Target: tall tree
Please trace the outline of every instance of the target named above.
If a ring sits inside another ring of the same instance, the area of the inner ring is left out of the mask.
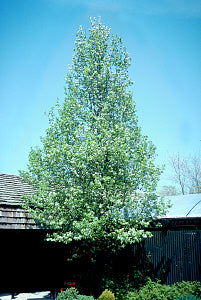
[[[187,160],[186,158],[182,158],[180,154],[178,152],[178,154],[171,156],[169,156],[169,163],[173,170],[172,181],[173,181],[177,184],[178,184],[181,189],[181,193],[184,195],[186,192],[188,184],[188,165]]]
[[[169,156],[169,161],[171,168],[172,166],[173,174],[171,178],[173,182],[177,184],[180,188],[182,194],[196,193],[200,193],[201,191],[201,157],[199,154],[191,155],[184,157],[181,154],[177,153],[177,154]]]
[[[129,243],[134,243],[149,235],[145,228],[153,218],[164,213],[165,207],[163,202],[156,196],[155,191],[161,170],[154,162],[156,154],[154,145],[141,132],[137,119],[135,105],[133,101],[132,94],[128,89],[132,83],[128,74],[128,68],[130,64],[130,58],[119,37],[110,34],[110,30],[98,20],[91,18],[91,27],[87,35],[81,26],[77,34],[73,58],[66,80],[65,99],[62,107],[58,108],[56,112],[51,110],[49,116],[50,125],[42,141],[43,145],[41,148],[32,149],[29,156],[28,172],[21,172],[23,178],[35,187],[36,193],[26,198],[26,205],[33,217],[53,229],[54,233],[49,236],[49,240],[67,243],[74,241],[80,241],[86,243],[95,242],[99,247],[104,245],[109,248],[122,247]]]
[[[190,193],[201,193],[201,155],[196,155],[196,154],[192,156],[190,156],[189,175],[190,183]]]

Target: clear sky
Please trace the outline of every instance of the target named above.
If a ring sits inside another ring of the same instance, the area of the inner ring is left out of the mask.
[[[12,174],[18,174],[19,169],[25,170],[28,162],[28,157],[31,147],[40,146],[40,136],[44,136],[49,121],[43,112],[47,111],[56,103],[57,97],[62,101],[64,97],[64,81],[68,68],[68,64],[71,64],[76,33],[81,25],[87,30],[90,26],[90,16],[95,17],[101,16],[101,21],[111,28],[111,32],[122,37],[123,41],[132,59],[130,74],[135,83],[132,89],[137,108],[139,123],[143,131],[156,146],[158,156],[157,161],[158,165],[167,164],[168,156],[179,152],[183,155],[198,153],[201,148],[201,14],[201,0],[66,0],[0,0],[0,80],[1,84],[0,93],[0,171]],[[168,167],[161,180],[161,185],[170,184],[167,180],[170,171]]]

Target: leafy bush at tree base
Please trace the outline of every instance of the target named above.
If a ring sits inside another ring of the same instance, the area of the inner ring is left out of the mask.
[[[198,297],[194,299],[200,299],[201,293],[201,283],[199,282],[185,282],[177,283],[172,285],[168,285],[162,284],[158,281],[159,282],[154,282],[150,280],[149,280],[145,286],[143,286],[140,290],[136,290],[127,294],[127,300],[176,300],[180,299],[184,300],[193,299],[195,298],[186,298],[184,297],[191,296],[195,296]]]

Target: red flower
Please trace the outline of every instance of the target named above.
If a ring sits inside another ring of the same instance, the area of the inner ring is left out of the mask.
[[[61,292],[65,289],[61,288],[60,291]]]
[[[73,283],[69,283],[70,286],[75,286],[75,282],[71,282]]]

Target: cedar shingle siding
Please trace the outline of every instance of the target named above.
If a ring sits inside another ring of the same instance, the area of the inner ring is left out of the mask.
[[[23,195],[30,194],[28,193],[33,193],[33,188],[29,185],[27,183],[23,182],[20,176],[0,173],[0,229],[37,229],[41,228],[31,217],[28,212],[21,207],[23,199]]]
[[[40,228],[40,226],[36,224],[34,220],[31,217],[28,212],[18,207],[6,206],[8,207],[0,207],[0,229],[36,229]]]

